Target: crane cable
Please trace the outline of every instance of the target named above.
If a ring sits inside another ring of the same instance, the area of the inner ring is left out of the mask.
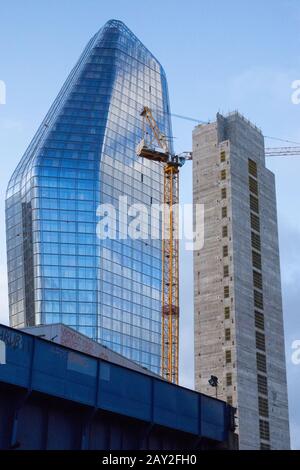
[[[178,114],[170,113],[170,116],[177,118],[186,120],[200,124],[208,124],[211,122],[209,121],[205,121],[191,117],[185,116]],[[276,137],[264,135],[263,137],[267,139],[280,141],[286,143],[294,144],[296,145],[300,145],[300,142],[293,141]]]

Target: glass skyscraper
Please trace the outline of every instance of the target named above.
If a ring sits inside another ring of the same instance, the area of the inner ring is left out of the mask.
[[[150,107],[160,128],[167,136],[171,136],[170,113],[166,77],[161,65],[145,47],[121,21],[111,20],[91,39],[49,111],[12,176],[8,186],[6,200],[6,218],[10,321],[12,327],[19,327],[62,322],[95,339],[156,372],[160,369],[161,313],[161,240],[124,238],[122,224],[117,224],[117,238],[98,239],[96,231],[98,221],[97,208],[100,204],[111,204],[118,208],[119,196],[127,196],[128,204],[141,203],[150,208],[151,203],[160,203],[162,198],[162,168],[159,163],[136,159],[135,146],[143,136],[143,125],[140,113],[145,105]],[[152,219],[151,224],[159,222]]]

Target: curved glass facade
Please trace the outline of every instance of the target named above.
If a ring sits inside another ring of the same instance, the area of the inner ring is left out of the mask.
[[[166,77],[161,65],[122,22],[111,20],[92,38],[71,73],[12,176],[7,189],[6,214],[10,318],[13,327],[62,322],[95,339],[158,373],[160,368],[161,302],[161,240],[122,238],[122,224],[117,224],[117,238],[101,240],[96,235],[98,205],[104,203],[119,207],[119,196],[127,197],[128,205],[141,202],[150,208],[151,203],[160,203],[162,198],[162,168],[159,163],[136,159],[135,146],[143,136],[141,111],[144,106],[149,106],[164,134],[171,137],[170,113]]]

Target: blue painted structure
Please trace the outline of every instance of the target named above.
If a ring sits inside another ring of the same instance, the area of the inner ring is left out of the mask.
[[[6,344],[6,364],[0,365],[0,448],[45,449],[159,449],[229,447],[232,440],[234,414],[232,408],[226,403],[164,381],[67,348],[0,324],[0,340]]]

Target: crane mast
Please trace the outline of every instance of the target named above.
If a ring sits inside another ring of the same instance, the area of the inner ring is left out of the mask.
[[[161,374],[164,379],[174,383],[178,383],[179,341],[179,242],[177,234],[178,226],[178,216],[177,211],[179,200],[179,169],[183,164],[185,159],[179,156],[172,155],[169,150],[169,146],[166,137],[161,132],[152,114],[150,108],[144,107],[142,112],[144,137],[138,145],[136,151],[137,155],[152,161],[156,161],[163,164],[164,183],[163,200],[164,206],[162,221],[162,310],[161,353]],[[154,141],[158,145],[158,149],[153,147]]]
[[[162,347],[161,370],[162,376],[171,382],[178,383],[179,343],[179,242],[177,234],[178,224],[176,207],[179,202],[179,171],[178,167],[167,163],[164,168],[164,205],[166,212],[163,217],[162,259]]]

